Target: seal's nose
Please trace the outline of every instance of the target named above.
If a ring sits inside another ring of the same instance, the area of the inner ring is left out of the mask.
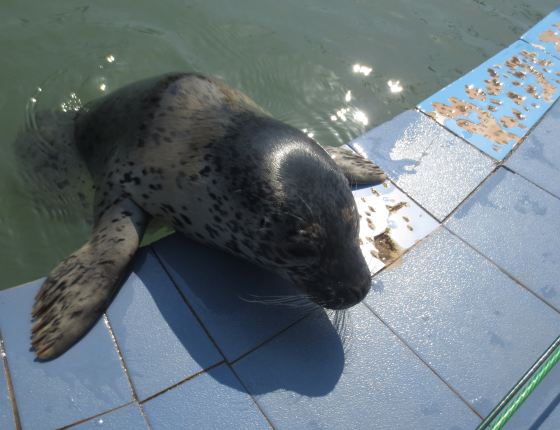
[[[349,308],[357,304],[363,300],[368,293],[371,287],[370,281],[359,286],[340,288],[337,294],[329,300],[324,306],[329,309],[337,310],[341,310]]]

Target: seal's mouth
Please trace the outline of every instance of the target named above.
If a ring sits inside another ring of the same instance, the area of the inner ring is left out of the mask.
[[[369,277],[367,283],[362,283],[358,286],[348,286],[341,282],[337,282],[334,286],[322,286],[322,288],[313,288],[312,291],[308,291],[308,294],[312,301],[324,308],[334,310],[342,310],[347,309],[361,302],[366,296],[370,289]]]

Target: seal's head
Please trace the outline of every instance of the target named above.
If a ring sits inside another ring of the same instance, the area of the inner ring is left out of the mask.
[[[285,187],[284,219],[279,228],[284,240],[279,242],[279,251],[285,255],[289,255],[291,264],[284,268],[285,273],[304,294],[323,307],[331,309],[344,309],[359,303],[369,291],[371,283],[370,272],[359,246],[359,214],[347,180],[331,161],[330,157],[312,152],[298,151],[285,161],[282,170],[282,184],[297,181],[299,185]]]
[[[359,216],[348,180],[329,155],[318,145],[304,134],[284,125],[282,130],[275,130],[274,134],[277,145],[269,145],[266,157],[267,166],[260,166],[268,173],[258,179],[266,181],[260,193],[260,223],[251,238],[251,243],[255,245],[254,254],[256,262],[289,278],[302,293],[321,306],[331,309],[344,309],[359,303],[369,291],[371,282],[370,272],[359,246]]]

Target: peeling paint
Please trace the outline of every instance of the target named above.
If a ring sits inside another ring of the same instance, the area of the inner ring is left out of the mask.
[[[491,95],[500,95],[502,86],[503,86],[503,82],[496,78],[492,78],[484,81],[486,86],[487,93]]]
[[[468,141],[497,159],[502,159],[512,147],[520,141],[528,129],[533,126],[541,114],[534,111],[542,106],[533,102],[537,100],[551,104],[558,96],[558,87],[555,80],[560,74],[556,64],[548,54],[539,52],[522,41],[518,41],[459,80],[454,84],[450,85],[420,104],[419,108],[443,125],[462,136]]]
[[[518,105],[522,105],[525,99],[525,97],[521,96],[518,94],[514,92],[511,91],[507,93],[507,96],[511,99]]]
[[[437,222],[424,214],[421,210],[390,182],[386,181],[385,183],[371,188],[358,191],[355,199],[360,217],[360,232],[359,241],[361,249],[372,274],[377,272],[396,259],[407,249],[428,233],[425,229],[437,228]]]
[[[486,95],[484,91],[482,89],[474,87],[473,85],[466,85],[465,87],[465,91],[470,98],[473,99],[483,101],[487,100],[486,99]]]
[[[472,112],[476,114],[479,122],[476,123],[468,119],[457,119],[456,122],[458,126],[470,132],[479,134],[494,142],[502,145],[518,140],[518,136],[512,133],[504,131],[492,114],[470,103],[465,102],[455,97],[449,99],[451,106],[436,102],[432,104],[438,114],[442,115],[448,118],[456,118],[462,116],[467,116]]]
[[[504,127],[509,128],[515,127],[518,126],[519,122],[514,118],[509,116],[503,116],[500,120],[500,122]]]
[[[543,42],[550,43],[554,44],[555,47],[557,52],[560,52],[560,35],[556,32],[550,29],[548,29],[539,35],[539,40]],[[560,22],[554,25],[558,28],[560,26]]]
[[[537,99],[540,98],[540,97],[535,86],[533,85],[528,85],[525,90],[526,90],[526,92],[532,96]]]
[[[382,262],[386,263],[390,262],[399,257],[402,252],[402,250],[390,236],[390,230],[386,229],[382,234],[376,235],[374,239],[375,243],[375,246],[378,251],[377,258],[379,258]]]
[[[557,92],[556,87],[547,80],[542,72],[539,71],[532,66],[528,64],[523,62],[518,65],[518,67],[523,67],[525,71],[532,74],[536,79],[543,89],[543,94],[544,98],[547,102],[551,102],[552,96]],[[521,53],[525,58],[541,65],[542,67],[541,61],[536,61],[536,53],[529,52],[524,49]]]
[[[526,118],[524,114],[523,114],[519,111],[515,109],[512,109],[512,113],[517,117],[517,119],[521,121],[525,119]]]

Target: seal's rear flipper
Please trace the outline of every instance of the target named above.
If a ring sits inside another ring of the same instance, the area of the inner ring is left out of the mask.
[[[94,325],[108,306],[119,285],[119,282],[138,247],[148,219],[147,215],[129,199],[125,199],[108,208],[97,221],[92,236],[89,241],[55,267],[38,292],[32,312],[33,322],[31,340],[32,346],[39,360],[52,359],[66,351]]]
[[[385,174],[380,167],[351,150],[340,147],[324,147],[331,157],[347,178],[351,185],[377,185],[383,183],[387,178]]]

